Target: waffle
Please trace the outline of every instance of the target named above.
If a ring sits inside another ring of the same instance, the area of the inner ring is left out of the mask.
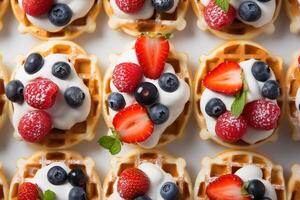
[[[100,11],[101,5],[101,0],[95,0],[94,6],[92,7],[87,15],[82,18],[78,19],[73,22],[68,26],[62,30],[58,32],[54,32],[56,33],[46,31],[38,27],[33,25],[28,19],[25,13],[18,3],[18,0],[10,0],[13,11],[16,17],[20,24],[18,30],[22,33],[30,33],[36,37],[43,40],[57,39],[66,40],[71,40],[77,37],[83,33],[85,32],[89,32],[90,33],[95,31],[96,27],[96,19]]]
[[[37,171],[43,167],[49,165],[54,162],[63,162],[71,169],[79,168],[83,170],[87,175],[89,177],[88,181],[86,185],[86,191],[88,199],[93,200],[100,200],[102,192],[101,188],[101,184],[97,174],[95,170],[95,164],[93,160],[89,157],[85,157],[85,158],[78,154],[74,152],[66,151],[57,151],[59,152],[51,151],[40,151],[42,152],[37,152],[28,158],[22,158],[17,161],[17,171],[13,177],[10,187],[9,198],[11,200],[17,200],[19,186],[27,180],[34,177]]]
[[[275,189],[277,196],[277,200],[286,200],[285,181],[284,183],[283,171],[282,167],[274,164],[271,160],[259,154],[253,152],[229,150],[222,153],[218,155],[214,158],[205,157],[202,161],[202,168],[197,177],[195,185],[194,194],[194,200],[207,200],[208,198],[206,195],[206,188],[210,181],[215,178],[223,175],[236,173],[235,172],[239,169],[246,165],[253,164],[262,169],[263,173],[263,179],[268,181],[272,184]]]
[[[198,18],[198,23],[197,21],[198,26],[201,30],[205,31],[209,30],[212,33],[218,37],[225,39],[231,40],[236,39],[243,39],[241,40],[249,39],[253,38],[263,33],[272,34],[275,30],[275,26],[274,24],[280,12],[282,1],[283,0],[276,0],[276,5],[277,5],[275,13],[271,22],[270,23],[258,28],[256,28],[250,25],[248,25],[236,19],[231,25],[224,28],[220,31],[212,29],[206,25],[206,24],[203,13],[204,13],[205,6],[201,3],[201,0],[191,0],[193,9],[196,14]]]
[[[0,128],[6,123],[7,119],[8,112],[9,110],[9,106],[8,101],[5,94],[5,85],[8,83],[9,77],[7,73],[3,64],[3,59],[1,54],[0,56]]]
[[[0,0],[0,30],[2,30],[3,26],[2,18],[3,18],[5,13],[6,13],[9,3],[9,0]]]
[[[290,31],[294,33],[299,33],[300,31],[300,6],[297,0],[286,0],[286,10],[288,15],[291,20]]]
[[[133,167],[138,167],[139,164],[143,162],[150,162],[158,165],[166,172],[172,175],[178,186],[180,191],[180,195],[179,200],[188,200],[192,199],[192,184],[189,176],[186,170],[186,163],[184,159],[180,158],[174,158],[167,154],[157,150],[137,150],[133,152],[122,158],[116,156],[112,161],[112,165],[111,169],[106,177],[104,181],[103,188],[103,200],[108,200],[110,196],[111,196],[113,192],[113,188],[114,184],[121,172],[128,168]]]
[[[90,141],[94,138],[96,126],[100,116],[101,108],[101,78],[100,71],[98,67],[97,60],[96,56],[89,56],[81,47],[76,44],[72,42],[66,41],[52,41],[48,42],[45,42],[33,48],[31,52],[38,52],[44,57],[50,54],[57,53],[66,54],[70,56],[70,62],[74,64],[75,69],[77,73],[83,80],[85,84],[89,89],[91,96],[91,109],[88,118],[83,122],[75,124],[71,129],[67,130],[52,129],[48,135],[43,140],[36,144],[44,148],[51,149],[64,149],[72,146],[78,143],[83,140],[87,140]],[[22,67],[25,61],[26,57],[24,56],[18,56],[17,67]],[[12,120],[13,109],[13,105],[14,104],[10,103],[10,117]],[[14,135],[17,136],[17,132],[15,131]],[[11,78],[14,79],[14,73]]]
[[[202,83],[202,81],[207,73],[224,61],[230,61],[241,62],[252,58],[264,61],[268,64],[273,71],[277,80],[282,87],[283,85],[283,62],[281,58],[272,56],[266,49],[259,45],[253,42],[247,41],[232,41],[224,44],[219,47],[211,52],[208,56],[202,56],[200,59],[200,66],[197,72],[195,80],[195,112],[197,121],[201,129],[200,133],[200,137],[205,140],[212,139],[216,142],[227,147],[232,148],[239,148],[241,149],[254,148],[268,141],[275,141],[277,138],[277,128],[274,132],[271,137],[252,145],[246,143],[242,141],[238,141],[237,143],[233,144],[224,142],[216,136],[214,138],[207,130],[206,122],[204,116],[201,112],[200,105],[200,99],[205,87]],[[281,96],[278,98],[277,102],[280,107],[283,108],[284,98],[284,92],[281,92]]]
[[[161,137],[159,141],[158,146],[162,146],[167,144],[176,139],[182,137],[184,133],[184,129],[186,125],[190,115],[192,106],[192,93],[189,102],[187,102],[183,111],[178,117],[164,132]],[[173,67],[177,75],[188,83],[191,89],[192,83],[189,72],[187,66],[187,57],[185,54],[181,53],[175,51],[174,47],[171,47],[167,63],[170,63]],[[108,102],[108,96],[112,93],[110,86],[111,79],[113,70],[113,67],[109,67],[104,77],[103,96],[102,101],[103,99],[103,115],[106,123],[108,127],[113,127],[112,122],[109,116],[110,116]],[[111,56],[110,63],[115,63],[115,61],[120,54],[115,54]],[[128,49],[132,48],[131,45]]]
[[[4,175],[1,163],[0,164],[0,200],[4,200],[8,199],[8,193],[9,187],[6,177]]]
[[[113,29],[121,29],[126,33],[130,35],[135,36],[139,35],[143,32],[164,33],[168,33],[174,30],[174,29],[178,30],[182,30],[186,27],[186,23],[185,16],[188,9],[189,4],[189,0],[178,0],[180,1],[178,5],[177,10],[172,14],[155,12],[151,18],[146,20],[138,20],[122,19],[116,16],[112,8],[109,0],[103,0],[105,10],[110,19],[109,22],[109,26]]]
[[[300,199],[300,165],[298,164],[297,164],[292,167],[292,173],[290,178],[289,181],[287,190],[288,196],[287,200],[296,200]]]

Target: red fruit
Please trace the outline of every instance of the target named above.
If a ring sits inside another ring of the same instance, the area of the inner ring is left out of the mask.
[[[300,55],[298,58],[298,65],[300,65]]]
[[[223,93],[228,95],[232,95],[236,94],[242,89],[243,85],[242,76],[241,77],[242,72],[241,68],[238,63],[230,61],[226,61],[226,62],[220,64],[215,68],[208,73],[204,78],[203,83],[205,87],[216,92]]]
[[[113,83],[117,89],[121,92],[125,92],[129,93],[134,92],[135,89],[140,82],[143,76],[142,69],[139,65],[132,63],[122,63],[118,65],[117,65],[114,70],[113,72],[112,79]]]
[[[246,134],[247,128],[248,127],[247,122],[244,118],[243,116],[238,117],[238,118],[232,115],[229,111],[225,112],[225,113],[218,117],[216,124],[215,130],[218,137],[222,139],[223,141],[228,142],[232,142],[230,143],[236,142],[244,135]]]
[[[23,0],[22,2],[22,6],[24,10],[25,13],[31,16],[39,16],[48,13],[48,12],[52,7],[54,3],[54,0]]]
[[[142,142],[149,138],[152,135],[154,127],[153,123],[148,116],[147,111],[145,108],[140,105],[136,103],[129,106],[123,109],[116,114],[113,120],[113,125],[116,130],[121,137],[122,141],[126,143],[135,143]]]
[[[18,198],[16,199],[21,200],[35,200],[39,199],[39,191],[36,185],[32,183],[26,182],[24,183],[19,186],[18,193]]]
[[[168,40],[165,38],[150,38],[146,36],[142,36],[137,39],[135,46],[135,49],[138,60],[143,70],[144,74],[147,78],[154,79],[158,79],[163,71],[165,66],[165,64],[169,54],[170,48]]]
[[[207,186],[206,193],[210,200],[250,200],[252,199],[248,196],[243,195],[242,191],[244,183],[243,182],[240,177],[237,176],[233,174],[227,174],[229,175],[224,175],[219,177],[213,181]]]
[[[139,11],[143,8],[145,1],[146,0],[116,0],[116,3],[120,10],[121,10],[126,13],[130,14],[135,13]]]
[[[124,199],[133,199],[139,196],[145,195],[148,191],[150,186],[150,182],[149,179],[145,173],[137,168],[129,168],[127,169],[126,169],[120,174],[119,179],[117,185],[117,190],[120,196]]]
[[[271,130],[278,127],[278,122],[281,112],[280,107],[275,103],[271,101],[263,99],[259,99],[261,100],[254,101],[247,104],[246,105],[243,112],[243,116],[244,116],[248,123],[250,125],[255,128],[260,129],[267,130]]]
[[[229,4],[229,8],[227,12],[225,11],[219,6],[215,3],[215,0],[211,0],[207,6],[206,8],[205,6],[204,16],[205,20],[209,27],[215,30],[221,30],[222,28],[232,24],[236,16],[236,11],[234,7],[230,5]]]
[[[24,98],[27,103],[34,108],[39,109],[47,109],[53,106],[55,102],[57,93],[58,93],[59,89],[59,88],[55,83],[48,79],[44,78],[39,78],[34,80],[27,84],[24,90]]]
[[[33,143],[42,140],[50,131],[52,127],[52,120],[50,116],[45,112],[43,111],[32,111],[23,116],[20,121],[18,126],[18,130],[20,134],[25,141]]]

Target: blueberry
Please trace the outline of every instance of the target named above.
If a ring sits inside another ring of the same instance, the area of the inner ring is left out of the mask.
[[[164,73],[159,79],[158,84],[159,82],[159,85],[164,91],[169,92],[173,92],[177,90],[179,86],[179,82],[178,78],[175,74],[169,73]]]
[[[42,56],[40,54],[36,53],[33,53],[29,55],[26,60],[24,66],[25,71],[29,74],[33,74],[37,72],[41,69],[44,64],[44,60]]]
[[[141,82],[137,87],[134,94],[135,96],[136,101],[142,105],[150,105],[154,103],[158,97],[158,91],[155,85],[149,82]]]
[[[151,119],[154,124],[161,124],[168,120],[169,116],[169,109],[165,105],[158,103],[157,103],[153,105],[149,108],[149,114]]]
[[[244,1],[240,6],[238,12],[240,17],[245,21],[250,22],[254,22],[260,19],[262,14],[261,8],[254,2],[252,1]]]
[[[73,108],[77,108],[81,106],[82,105],[85,98],[85,95],[82,90],[78,87],[71,87],[67,89],[64,94],[64,97],[69,106]]]
[[[246,189],[248,193],[254,197],[254,199],[260,199],[264,197],[265,193],[265,188],[264,184],[259,180],[256,179],[252,180],[248,183],[248,185]]]
[[[171,182],[167,182],[163,184],[161,188],[160,193],[161,197],[166,200],[175,200],[177,199],[179,194],[179,190],[176,184]]]
[[[160,12],[165,12],[170,10],[174,5],[174,0],[152,0],[152,4],[155,9]]]
[[[87,197],[86,193],[83,188],[79,187],[74,187],[74,189],[73,187],[69,193],[69,198],[67,199],[72,200],[87,200]]]
[[[258,200],[273,200],[271,198],[267,197],[263,197]]]
[[[71,72],[71,68],[69,64],[65,62],[59,62],[55,63],[52,67],[52,72],[53,76],[54,76],[60,79],[65,80],[68,78]]]
[[[280,95],[280,88],[278,82],[274,80],[267,80],[269,81],[265,82],[262,88],[262,96],[269,99],[273,100],[277,99]]]
[[[23,93],[24,87],[21,81],[17,80],[12,80],[14,81],[10,81],[5,88],[5,92],[8,99],[13,102],[22,102],[24,99]]]
[[[61,185],[65,183],[67,179],[67,173],[62,167],[58,166],[55,166],[53,167],[48,171],[47,176],[49,182],[54,185]]]
[[[142,196],[140,196],[133,199],[135,200],[153,200],[151,198],[146,195]]]
[[[115,92],[111,93],[108,97],[108,104],[110,108],[116,111],[118,111],[125,107],[126,103],[124,98],[123,95],[117,92]]]
[[[263,3],[271,1],[269,0],[258,0],[258,1]]]
[[[268,67],[267,63],[260,61],[258,61],[254,63],[251,69],[252,74],[256,80],[261,81],[259,82],[264,82],[268,80],[270,78],[271,74],[269,66]]]
[[[74,186],[85,187],[87,181],[87,177],[85,173],[80,169],[74,169],[70,171],[68,175],[68,180],[72,186]]]
[[[225,105],[221,99],[217,98],[213,98],[209,100],[205,107],[205,111],[208,115],[212,117],[217,118],[221,115],[227,110]]]
[[[64,26],[66,25],[71,21],[73,13],[72,12],[71,8],[66,4],[58,3],[59,4],[55,4],[51,9],[48,14],[48,17],[51,23],[57,26]]]

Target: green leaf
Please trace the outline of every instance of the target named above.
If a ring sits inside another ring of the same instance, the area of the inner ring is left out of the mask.
[[[229,8],[229,4],[230,6],[229,1],[230,0],[215,0],[215,1],[218,6],[222,8],[222,10],[225,10],[223,11],[228,12]]]
[[[101,137],[98,141],[98,144],[109,151],[112,155],[116,155],[117,154],[121,151],[122,145],[123,144],[121,139],[118,133],[114,128],[110,128],[111,132],[111,135]]]
[[[231,107],[231,112],[235,117],[239,117],[242,113],[245,106],[247,102],[247,97],[248,89],[246,81],[244,80],[243,86],[243,90],[237,95]],[[243,78],[243,73],[242,76]]]
[[[53,191],[49,190],[45,191],[45,193],[43,195],[43,200],[55,200],[56,199],[56,195]]]
[[[112,155],[114,155],[118,154],[121,150],[122,146],[120,141],[119,140],[115,140],[115,141],[111,147],[110,150],[109,150]]]
[[[106,149],[110,149],[113,145],[115,142],[116,138],[115,138],[112,136],[105,136],[101,137],[98,141],[98,144],[104,148]]]

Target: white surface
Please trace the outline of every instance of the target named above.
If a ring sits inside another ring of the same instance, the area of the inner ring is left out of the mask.
[[[193,181],[200,169],[200,161],[205,156],[213,156],[225,148],[221,147],[210,141],[201,141],[199,135],[199,127],[197,126],[193,114],[187,127],[185,136],[182,140],[176,141],[167,146],[168,152],[174,155],[184,157],[188,164],[188,169]],[[112,53],[120,51],[126,43],[132,40],[133,38],[122,33],[110,30],[107,24],[108,19],[103,10],[98,19],[97,30],[94,34],[85,34],[75,41],[84,47],[90,53],[95,54],[99,57],[102,74],[104,74],[105,69],[108,65],[108,56]],[[201,32],[196,26],[196,19],[191,8],[187,17],[188,21],[187,28],[181,32],[177,32],[172,40],[177,50],[185,52],[189,55],[189,66],[195,72],[198,66],[198,59],[201,54],[205,54],[223,42],[211,34]],[[5,65],[11,69],[15,66],[15,59],[17,55],[27,53],[29,49],[40,41],[29,35],[22,35],[17,32],[17,23],[10,10],[4,21],[5,28],[0,34],[0,51],[4,56]],[[287,66],[294,51],[300,48],[300,36],[293,35],[289,31],[289,22],[283,11],[276,25],[276,33],[271,36],[262,36],[254,40],[259,42],[269,49],[276,55],[280,55],[284,57],[285,65]],[[280,130],[280,137],[277,143],[273,144],[269,143],[256,150],[267,155],[276,162],[284,166],[286,178],[289,176],[291,165],[296,162],[300,163],[300,142],[296,143],[291,140],[290,134],[285,121]],[[19,157],[31,155],[35,150],[30,146],[16,141],[12,135],[13,131],[11,125],[7,124],[7,126],[0,131],[0,159],[3,163],[7,176],[11,178],[15,170],[16,161]],[[107,152],[98,146],[96,142],[100,135],[106,133],[107,128],[102,117],[101,117],[97,134],[94,141],[88,143],[84,142],[71,149],[78,151],[84,155],[93,157],[96,161],[97,169],[102,181],[109,167],[109,159],[111,158]]]

